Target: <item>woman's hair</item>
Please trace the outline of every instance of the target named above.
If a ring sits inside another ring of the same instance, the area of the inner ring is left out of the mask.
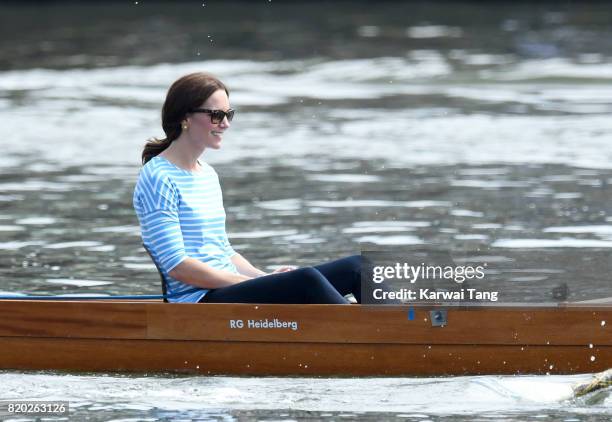
[[[148,140],[142,152],[142,163],[145,164],[152,158],[156,156],[169,147],[172,142],[180,136],[182,129],[181,123],[192,109],[200,107],[212,94],[218,90],[224,90],[229,97],[229,92],[225,85],[215,77],[209,74],[202,72],[197,72],[183,76],[174,82],[168,90],[164,104],[162,108],[162,127],[166,137],[162,139],[153,138]]]

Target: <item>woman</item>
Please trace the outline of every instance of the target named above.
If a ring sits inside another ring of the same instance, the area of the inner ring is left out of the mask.
[[[206,150],[219,149],[234,114],[229,102],[229,92],[223,83],[211,75],[203,73],[194,73],[182,77],[171,85],[162,109],[162,125],[166,138],[150,140],[145,146],[142,155],[143,164],[133,197],[134,207],[140,222],[143,241],[164,276],[168,295],[173,302],[242,303],[349,303],[343,296],[352,293],[360,303],[360,256],[353,256],[313,267],[298,268],[282,267],[268,275],[231,248],[225,229],[225,214],[218,177],[214,169],[198,159]]]

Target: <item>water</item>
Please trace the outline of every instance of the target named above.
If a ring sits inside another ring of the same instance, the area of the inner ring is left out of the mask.
[[[307,265],[372,247],[445,249],[459,262],[488,261],[490,280],[514,283],[522,290],[544,294],[560,283],[570,283],[570,301],[611,296],[609,251],[612,246],[612,147],[612,83],[611,10],[604,4],[506,4],[491,6],[476,4],[325,3],[324,10],[309,3],[262,2],[231,7],[214,3],[167,5],[128,2],[124,4],[83,6],[71,4],[1,6],[0,103],[2,130],[0,165],[0,290],[4,292],[45,293],[157,294],[159,283],[155,269],[140,245],[138,224],[130,204],[144,139],[161,135],[159,109],[169,83],[187,72],[205,70],[218,74],[230,86],[232,106],[239,110],[221,150],[203,155],[221,174],[231,240],[236,249],[266,271],[283,264]],[[0,398],[59,398],[70,400],[78,419],[317,419],[506,420],[596,420],[610,415],[610,390],[584,400],[568,399],[568,386],[581,377],[483,377],[420,379],[304,379],[42,374],[0,373]]]
[[[536,420],[601,420],[609,411],[612,399],[609,393],[600,392],[583,399],[572,398],[571,384],[588,379],[585,375],[570,376],[464,377],[426,379],[394,378],[347,379],[333,378],[290,378],[190,377],[168,376],[162,377],[109,375],[13,374],[2,374],[5,388],[10,389],[6,399],[16,399],[25,395],[56,400],[70,400],[71,417],[77,419],[88,417],[94,420],[120,420],[114,418],[141,418],[133,420],[171,420],[175,419],[220,420],[234,419],[287,420],[355,419],[376,420],[404,419],[410,421],[441,420],[463,421],[492,419],[513,421]]]

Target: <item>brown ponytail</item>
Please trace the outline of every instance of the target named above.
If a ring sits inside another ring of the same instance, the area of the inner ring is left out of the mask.
[[[209,74],[201,72],[197,72],[183,76],[173,83],[168,90],[164,104],[162,108],[162,128],[167,137],[160,139],[152,138],[145,144],[142,154],[142,161],[143,165],[169,147],[172,142],[180,136],[182,130],[181,123],[193,109],[199,107],[215,92],[219,90],[224,90],[229,98],[229,91],[223,83],[213,76]]]
[[[160,139],[152,138],[148,140],[143,149],[142,156],[142,165],[146,164],[149,160],[158,155],[162,152],[169,147],[172,141],[167,138]]]

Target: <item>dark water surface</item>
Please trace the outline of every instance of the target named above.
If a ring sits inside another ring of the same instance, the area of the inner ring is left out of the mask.
[[[551,300],[551,289],[567,283],[570,301],[612,296],[610,251],[612,247],[612,50],[612,8],[606,3],[389,2],[204,2],[156,3],[141,1],[87,4],[59,2],[1,5],[0,16],[0,289],[3,293],[74,294],[132,294],[160,292],[157,274],[141,246],[137,221],[130,204],[144,139],[161,135],[159,112],[168,84],[185,73],[203,70],[218,74],[229,86],[237,115],[220,149],[203,155],[220,173],[232,245],[254,263],[267,271],[284,264],[308,265],[365,249],[384,248],[409,255],[417,250],[446,251],[456,263],[487,263],[487,282],[502,283],[529,298]],[[120,377],[20,374],[0,373],[0,398],[60,398],[73,401],[78,419],[107,420],[127,418],[261,420],[295,419],[520,420],[605,420],[611,409],[609,389],[582,402],[549,392],[575,382],[573,377],[407,379],[385,382],[362,378],[316,390],[319,379],[258,379],[226,378]],[[379,391],[378,401],[368,402],[364,392]],[[440,407],[438,397],[452,397]]]
[[[482,2],[322,1],[263,1],[250,2],[187,1],[167,2],[138,1],[78,2],[16,2],[2,6],[0,33],[0,69],[99,67],[126,65],[146,66],[159,63],[214,59],[279,60],[315,58],[344,59],[384,57],[400,57],[413,50],[435,50],[443,53],[455,50],[468,50],[487,54],[492,52],[532,58],[577,57],[587,54],[610,54],[612,11],[605,2],[496,2],[493,6]],[[466,71],[473,64],[488,65],[482,61],[467,64]]]

